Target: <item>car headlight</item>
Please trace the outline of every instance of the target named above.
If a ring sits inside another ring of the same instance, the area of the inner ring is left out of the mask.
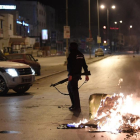
[[[33,68],[31,68],[32,74],[33,75],[35,75],[35,72]]]
[[[9,75],[13,77],[17,77],[18,75],[17,71],[15,69],[11,68],[7,69],[5,69],[6,73],[10,74]]]

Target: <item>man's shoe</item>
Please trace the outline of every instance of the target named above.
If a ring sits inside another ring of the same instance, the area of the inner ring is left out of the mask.
[[[74,108],[73,104],[70,108],[69,106],[69,110],[72,108]]]
[[[81,108],[74,108],[76,107],[72,108],[73,107],[69,108],[70,111],[79,112],[81,112]]]
[[[71,111],[74,111],[75,107],[69,107],[70,112]]]

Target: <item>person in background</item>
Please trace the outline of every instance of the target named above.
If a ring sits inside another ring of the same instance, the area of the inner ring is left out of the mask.
[[[81,112],[80,100],[79,95],[78,86],[78,82],[81,78],[81,76],[82,68],[83,68],[85,73],[89,72],[88,71],[88,67],[85,61],[84,55],[78,50],[78,44],[75,42],[71,42],[70,45],[69,49],[70,53],[67,59],[67,63],[68,79],[68,90],[72,105],[69,109],[71,111]],[[90,80],[89,79],[88,75],[86,75],[85,78],[86,81]]]

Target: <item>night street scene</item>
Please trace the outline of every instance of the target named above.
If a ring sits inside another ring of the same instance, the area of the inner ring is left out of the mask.
[[[44,0],[0,0],[0,140],[140,140],[140,49],[140,0]]]

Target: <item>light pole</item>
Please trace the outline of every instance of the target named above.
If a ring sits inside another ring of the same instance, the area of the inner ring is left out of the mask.
[[[68,38],[66,38],[66,53],[65,51],[66,58],[66,62],[65,60],[64,65],[68,64],[67,63],[67,59],[69,54],[68,49]],[[66,26],[68,26],[68,0],[66,0]]]
[[[100,37],[100,28],[99,15],[99,4],[98,0],[97,1],[97,11],[98,23],[98,37]],[[100,42],[99,44],[99,49],[100,47]]]
[[[107,41],[109,44],[109,8],[107,6]],[[100,8],[103,9],[105,8],[105,5],[101,5]],[[117,7],[114,5],[112,5],[111,8],[114,9]]]
[[[121,25],[123,21],[121,20],[118,22],[120,23],[119,26],[119,33],[121,33]]]
[[[116,31],[117,29],[116,30],[117,25],[115,28],[115,36],[116,40],[115,38],[117,44],[118,43],[119,44],[119,48],[121,51],[121,39],[120,26],[121,28],[120,24],[122,24],[122,20],[118,21],[120,22],[115,21],[114,23],[116,26],[119,22],[119,30],[118,35]]]
[[[90,23],[91,25],[90,20],[90,0],[88,0],[89,13],[89,38],[91,38],[91,26]],[[88,44],[89,47],[89,51],[90,57],[91,59],[91,46],[90,42],[88,42],[89,46]]]
[[[130,41],[130,45],[132,45],[132,44],[131,31],[133,26],[131,24],[129,27],[129,31]],[[133,58],[134,56],[134,45],[133,47]]]
[[[121,25],[123,21],[121,20],[118,22],[115,21],[114,24],[118,24],[119,22],[119,29],[118,38],[118,42],[120,46],[120,51],[121,49],[121,44],[122,46],[121,41]],[[116,35],[117,37],[117,34]]]

